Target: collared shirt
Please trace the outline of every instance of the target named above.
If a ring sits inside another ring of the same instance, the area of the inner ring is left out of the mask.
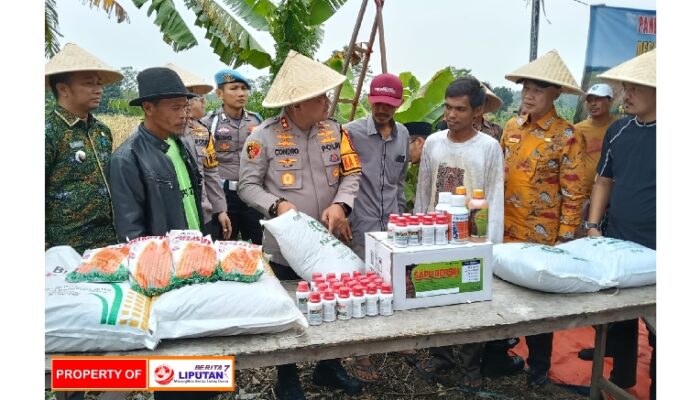
[[[498,124],[491,122],[486,119],[482,117],[482,123],[480,127],[474,126],[477,130],[487,134],[495,139],[499,142],[502,135],[503,130]]]
[[[608,128],[617,118],[610,116],[610,117],[601,123],[595,122],[590,118],[580,122],[574,126],[575,130],[581,133],[585,141],[586,145],[583,156],[585,169],[584,180],[584,187],[586,191],[586,196],[590,197],[591,190],[599,160],[600,160],[602,147],[603,143],[603,139]]]
[[[408,162],[409,146],[409,134],[407,128],[399,123],[395,123],[389,137],[385,139],[378,132],[373,118],[370,116],[349,122],[345,127],[359,156],[362,167],[362,176],[358,193],[350,220],[353,233],[353,241],[363,245],[365,232],[385,230],[389,215],[393,213],[402,213],[405,208],[405,198],[403,189]]]
[[[597,169],[600,176],[614,180],[610,197],[608,212],[608,229],[605,233],[606,236],[632,241],[654,249],[656,248],[656,122],[648,123],[641,123],[634,118],[626,117],[613,123],[609,128],[604,139],[602,155]]]
[[[207,224],[216,215],[227,210],[227,204],[225,194],[220,182],[219,165],[216,154],[213,136],[205,125],[200,121],[193,121],[189,120],[182,140],[196,159],[199,172],[203,177],[202,204],[203,224]]]
[[[557,115],[554,107],[538,121],[531,121],[529,115],[513,118],[507,122],[500,143],[504,151],[505,169],[504,242],[532,242],[553,245],[558,237],[572,239],[576,228],[581,222],[581,210],[585,194],[583,183],[584,170],[583,155],[584,144],[582,136],[568,122]]]
[[[204,117],[202,121],[210,130],[214,136],[215,145],[217,158],[219,163],[219,173],[222,179],[239,181],[240,159],[240,154],[243,148],[244,143],[255,127],[260,124],[261,118],[256,114],[242,109],[242,116],[239,118],[232,118],[225,113],[222,106],[214,112]],[[213,125],[216,120],[216,126]]]
[[[112,149],[112,135],[109,128],[89,114],[86,122],[63,108],[58,106],[45,116],[45,244],[47,248],[59,245],[69,245],[79,252],[93,248],[103,247],[117,242],[108,187],[106,177],[109,159]]]
[[[264,121],[247,139],[241,155],[241,172],[238,187],[238,194],[242,200],[269,219],[269,207],[280,197],[287,199],[300,211],[319,221],[324,210],[334,203],[341,202],[353,208],[354,201],[360,182],[361,163],[345,130],[340,128],[337,122],[328,120],[315,124],[307,133],[297,127],[283,111],[281,115]],[[272,255],[272,261],[285,265],[289,265],[282,256],[277,243],[269,233],[264,231],[263,248],[265,252]]]

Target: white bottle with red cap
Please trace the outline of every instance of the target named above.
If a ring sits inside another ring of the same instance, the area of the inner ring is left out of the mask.
[[[307,313],[307,308],[310,292],[308,282],[304,281],[300,281],[297,288],[296,293],[296,299],[297,305],[300,311],[305,314]]]
[[[408,243],[408,234],[407,221],[403,218],[399,218],[394,231],[394,239],[393,244],[397,247],[407,247]]]
[[[339,291],[336,305],[337,315],[337,320],[348,320],[352,318],[352,300],[350,297],[349,288],[345,287],[341,287]]]
[[[366,314],[366,297],[362,288],[356,288],[353,290],[352,303],[352,318],[364,318]]]
[[[448,234],[449,228],[448,221],[448,217],[445,215],[438,215],[436,219],[435,230],[435,245],[444,245],[448,244],[449,239]]]
[[[391,286],[389,283],[382,283],[381,293],[379,295],[379,314],[383,316],[389,316],[393,315],[393,294]]]
[[[390,243],[393,239],[393,235],[396,224],[396,222],[399,216],[398,214],[390,214],[387,225],[387,239]]]
[[[308,307],[307,318],[309,325],[314,326],[321,325],[323,320],[323,304],[321,300],[321,293],[318,292],[310,293]]]
[[[430,216],[424,216],[421,225],[421,244],[425,246],[430,246],[435,244],[435,230],[433,218]]]
[[[379,314],[379,295],[377,291],[376,287],[368,285],[371,286],[367,289],[366,296],[366,316],[375,316]]]
[[[415,216],[409,217],[408,232],[408,246],[417,246],[421,244],[421,226],[419,217]]]
[[[323,295],[323,322],[332,322],[336,320],[336,299],[335,295],[331,290],[327,290]]]

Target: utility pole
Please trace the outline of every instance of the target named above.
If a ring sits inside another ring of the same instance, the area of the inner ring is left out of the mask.
[[[540,4],[540,0],[532,0],[532,8],[531,27],[530,54],[530,62],[537,58],[538,40],[539,24]]]

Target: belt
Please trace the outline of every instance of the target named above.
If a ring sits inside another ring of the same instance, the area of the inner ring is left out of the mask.
[[[236,191],[237,189],[238,181],[233,181],[225,179],[221,179],[220,182],[222,188],[227,189],[231,191]]]

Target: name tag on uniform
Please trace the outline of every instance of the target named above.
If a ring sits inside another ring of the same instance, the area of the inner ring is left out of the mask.
[[[511,138],[508,138],[508,142],[511,143],[518,143],[520,142],[520,138],[513,137],[509,137]]]
[[[69,145],[71,149],[75,149],[84,147],[84,143],[82,140],[79,140],[71,142],[70,141]]]

